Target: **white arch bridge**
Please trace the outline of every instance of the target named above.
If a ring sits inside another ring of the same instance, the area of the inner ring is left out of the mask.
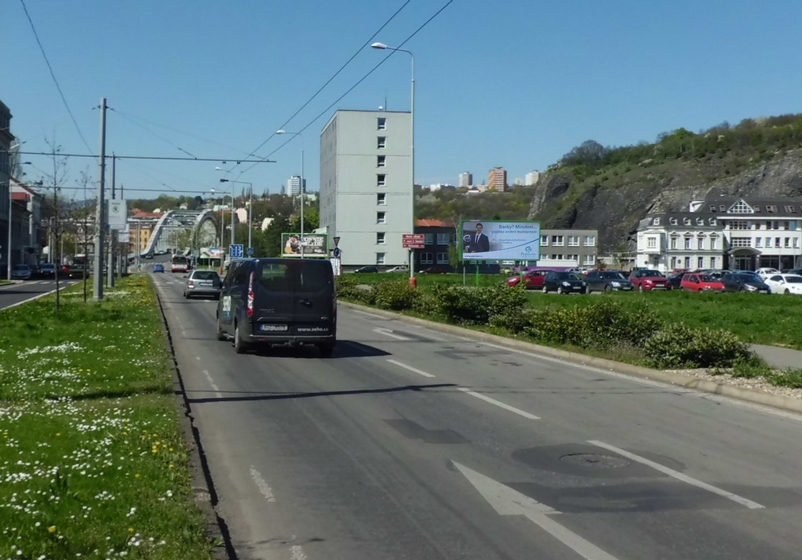
[[[175,248],[185,251],[194,248],[214,246],[217,242],[218,223],[215,213],[210,210],[171,210],[164,214],[157,223],[144,250],[141,255],[153,255],[160,252],[165,252],[169,248]]]

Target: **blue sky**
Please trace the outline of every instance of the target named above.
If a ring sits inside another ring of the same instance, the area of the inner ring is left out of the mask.
[[[544,169],[583,140],[593,139],[610,146],[653,140],[658,133],[684,126],[695,131],[727,120],[735,123],[746,117],[802,112],[802,75],[798,70],[798,53],[802,52],[802,3],[793,1],[723,0],[500,1],[457,0],[404,46],[415,53],[417,77],[416,126],[417,182],[456,182],[459,172],[470,171],[481,181],[492,167],[505,166],[511,181],[534,169]],[[199,157],[245,157],[288,119],[406,0],[216,0],[25,0],[77,123],[95,154],[99,143],[98,100],[108,98],[108,151],[129,155],[184,156],[177,146]],[[12,129],[30,151],[48,150],[46,139],[55,139],[65,152],[87,153],[59,97],[18,0],[5,0],[0,11],[0,97],[13,111]],[[130,161],[118,162],[117,178],[133,196],[157,196],[136,188],[210,191],[222,176],[213,163]],[[304,130],[307,184],[318,189],[319,134],[334,109],[313,120],[387,54],[367,48],[285,129]],[[398,52],[334,108],[376,109],[387,101],[389,110],[409,109],[409,58]],[[276,160],[240,173],[247,165],[238,166],[228,177],[254,183],[255,191],[277,191],[289,176],[300,173],[300,143],[297,139],[277,151],[289,137],[272,138],[256,155]],[[374,40],[397,46],[447,0],[412,0]],[[70,159],[68,178],[72,186],[82,170],[97,174],[92,160]],[[37,179],[48,158],[25,156],[33,165],[27,177]]]

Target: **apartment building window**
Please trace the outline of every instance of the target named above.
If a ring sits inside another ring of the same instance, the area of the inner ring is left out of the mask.
[[[717,257],[710,257],[710,268],[712,269],[716,269],[717,267]]]
[[[718,248],[718,236],[714,235],[711,236],[710,245],[710,249],[713,250],[717,250]]]
[[[765,247],[767,248],[771,248],[772,246],[772,238],[770,237],[765,237]]]
[[[386,137],[378,137],[377,140],[377,148],[380,149],[385,149],[386,147],[386,141],[387,141]]]
[[[387,120],[385,117],[380,117],[378,118],[377,119],[377,129],[380,130],[386,130]]]
[[[563,260],[563,254],[552,254],[552,260]]]
[[[709,225],[715,227],[717,224],[717,222],[715,218],[710,218],[709,221]]]
[[[566,255],[566,260],[576,262],[574,263],[579,264],[579,256],[575,254],[568,254],[570,255]]]
[[[554,237],[553,235],[551,241],[553,246],[563,246],[564,244],[564,237],[560,235],[560,236],[555,235]]]
[[[377,157],[377,167],[382,168],[386,167],[386,156],[382,155],[378,156]]]
[[[793,241],[793,247],[795,248],[799,248],[800,246],[800,241],[799,237],[795,237]]]
[[[653,236],[649,236],[648,238],[647,236],[647,248],[652,249],[656,249],[657,247],[657,238]]]
[[[376,264],[379,265],[385,265],[386,253],[381,252],[377,252],[379,253],[376,253]]]
[[[427,245],[433,245],[434,243],[434,234],[428,233],[429,234],[424,234],[424,240],[425,238],[424,244]]]
[[[696,223],[699,226],[703,226],[704,224],[704,219],[702,218],[697,218]]]
[[[784,221],[783,224],[783,229],[786,230],[786,231],[791,229],[790,221]]]
[[[791,238],[787,237],[785,238],[784,239],[784,247],[786,248],[790,248],[791,246]]]
[[[377,212],[377,224],[386,224],[386,212]]]
[[[442,265],[446,264],[445,265],[449,264],[449,256],[447,252],[441,252],[437,253],[437,264]]]
[[[429,252],[424,252],[420,254],[420,263],[423,264],[433,264],[433,257],[434,259],[433,253]]]
[[[702,269],[704,269],[704,257],[698,257],[697,260],[697,268]]]
[[[669,219],[670,226],[671,225],[677,225],[678,223],[678,222],[677,218],[673,218],[673,217]]]
[[[385,187],[386,185],[386,174],[378,174],[377,177],[377,186],[380,187]]]
[[[785,206],[785,212],[791,214],[796,213],[796,207],[794,206]]]
[[[686,217],[683,220],[684,225],[691,225],[691,219]]]
[[[684,258],[684,268],[689,269],[691,268],[691,257],[688,256]]]
[[[384,193],[380,193],[378,194],[377,195],[377,205],[386,205],[387,203],[386,194]]]
[[[451,234],[447,233],[438,233],[437,236],[437,244],[440,245],[449,245],[451,240]]]
[[[703,236],[699,236],[697,239],[697,249],[700,250],[704,250],[704,238]]]
[[[729,213],[734,214],[750,214],[754,211],[742,200],[731,207]]]
[[[568,236],[568,246],[579,246],[580,244],[580,240],[579,236]]]
[[[583,264],[586,265],[594,265],[595,263],[595,255],[591,254],[585,254],[583,260]]]
[[[758,236],[755,240],[756,245],[754,246],[757,248],[762,248],[763,246],[763,238],[759,237]]]
[[[670,248],[674,250],[678,250],[678,237],[676,236],[672,236],[670,240]]]
[[[543,235],[541,236],[540,245],[543,246],[548,246],[548,237],[547,235]]]
[[[376,235],[376,244],[385,244],[385,238],[386,234],[383,232],[378,232]]]
[[[766,207],[766,211],[769,213],[776,213],[777,211],[777,206],[775,205],[767,205]]]
[[[655,217],[654,219],[653,217],[653,222],[652,222],[654,226],[660,225],[661,220],[660,219],[659,217]]]
[[[689,236],[684,238],[684,242],[685,240],[684,247],[687,251],[688,250],[692,249],[692,244],[693,238]]]
[[[751,247],[751,238],[747,237],[733,237],[731,240],[731,247]]]
[[[584,246],[595,246],[596,243],[596,239],[594,235],[584,236]]]
[[[782,246],[782,242],[780,237],[776,237],[774,243],[774,247],[777,248],[781,248]]]
[[[749,229],[747,221],[736,220],[732,220],[734,221],[731,221],[729,225],[730,225],[729,229],[734,230],[745,230]]]

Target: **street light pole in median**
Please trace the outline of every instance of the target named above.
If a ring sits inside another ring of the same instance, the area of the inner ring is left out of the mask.
[[[411,221],[412,221],[410,233],[414,233],[415,221],[415,202],[414,197],[415,175],[415,59],[414,55],[411,51],[404,49],[391,47],[383,43],[377,42],[371,45],[372,48],[380,50],[387,50],[407,53],[411,59],[411,104],[410,108],[411,120],[411,142],[410,151],[411,173]],[[414,262],[413,251],[410,249],[410,282],[414,282]]]
[[[249,186],[249,193],[248,216],[248,248],[252,248],[252,183],[242,181],[230,180],[222,178],[218,182],[225,183],[232,183],[232,200],[233,198],[233,184],[243,184]],[[232,228],[233,226],[233,212],[232,214]],[[232,246],[234,238],[232,233]],[[233,199],[232,204],[233,206]]]
[[[304,241],[304,210],[305,200],[304,202],[305,188],[304,161],[304,140],[302,134],[299,132],[288,132],[282,129],[275,132],[280,135],[286,134],[299,137],[300,137],[302,146],[301,153],[301,166],[300,189],[300,226],[301,248],[301,256],[303,259],[305,246]]]

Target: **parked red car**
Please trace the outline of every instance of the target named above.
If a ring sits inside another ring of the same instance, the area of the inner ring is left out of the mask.
[[[681,288],[684,290],[693,292],[714,291],[723,292],[725,287],[721,280],[707,274],[687,273],[683,277],[681,283]]]
[[[523,277],[519,275],[508,278],[507,281],[508,286],[514,287],[520,285],[522,278],[526,289],[542,289],[548,271],[539,270],[537,271],[530,271],[524,274]]]
[[[640,269],[634,271],[630,274],[629,279],[633,285],[634,289],[641,291],[663,290],[667,291],[671,289],[671,283],[662,273],[656,270]]]

